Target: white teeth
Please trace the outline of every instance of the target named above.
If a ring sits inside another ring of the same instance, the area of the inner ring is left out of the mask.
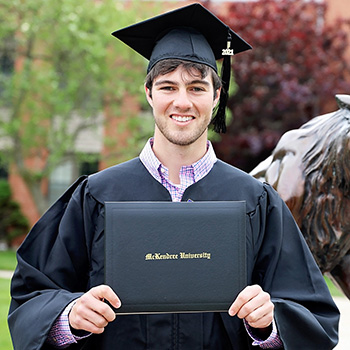
[[[189,121],[193,119],[193,117],[189,116],[190,117],[180,116],[174,116],[173,114],[172,119],[173,119],[180,122],[185,122]]]

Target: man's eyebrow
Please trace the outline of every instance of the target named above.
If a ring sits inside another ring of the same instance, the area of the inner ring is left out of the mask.
[[[208,86],[211,84],[208,81],[199,79],[195,79],[197,80],[192,80],[185,83],[185,85],[189,86],[190,85],[196,84],[200,84]],[[154,85],[157,86],[165,84],[173,85],[177,85],[177,83],[171,80],[158,80],[160,81],[156,81]]]
[[[177,85],[174,81],[168,80],[160,80],[158,81],[157,81],[153,84],[156,86],[166,84],[173,85]]]
[[[198,84],[207,85],[205,86],[210,86],[210,83],[206,80],[196,79],[198,80],[193,80],[188,82],[188,83],[185,84],[187,85]]]

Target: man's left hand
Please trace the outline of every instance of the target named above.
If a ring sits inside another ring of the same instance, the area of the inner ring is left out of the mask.
[[[228,312],[231,317],[236,315],[241,319],[245,319],[249,326],[260,329],[264,329],[270,326],[273,320],[274,316],[274,305],[271,301],[270,295],[266,292],[258,285],[251,285],[253,286],[248,286],[240,292],[236,299],[230,307]]]

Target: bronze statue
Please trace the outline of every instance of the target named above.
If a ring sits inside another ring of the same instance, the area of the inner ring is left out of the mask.
[[[251,173],[255,177],[270,184],[276,189],[291,211],[305,238],[322,272],[330,276],[335,283],[350,300],[350,95],[335,95],[340,110],[316,117],[297,129],[286,132],[281,138],[271,156],[257,166]]]

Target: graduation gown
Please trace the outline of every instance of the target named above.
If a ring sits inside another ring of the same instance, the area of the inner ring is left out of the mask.
[[[8,322],[15,349],[52,349],[45,342],[51,326],[67,305],[92,287],[104,283],[104,201],[172,201],[169,192],[150,175],[139,159],[136,158],[87,177],[80,178],[43,216],[36,224],[17,252],[18,264],[11,283],[11,301]],[[269,185],[261,183],[249,175],[221,161],[217,161],[209,174],[186,189],[182,200],[209,201],[246,200],[247,270],[248,284],[258,284],[270,294],[275,307],[275,321],[285,349],[293,350],[297,349],[320,350],[332,349],[337,342],[337,333],[339,314],[321,274],[307,246],[286,205]],[[141,315],[118,316],[115,321],[109,324],[102,335],[93,335],[71,346],[72,349],[140,349],[173,350],[230,349],[240,350],[253,348],[242,321],[225,313]]]

